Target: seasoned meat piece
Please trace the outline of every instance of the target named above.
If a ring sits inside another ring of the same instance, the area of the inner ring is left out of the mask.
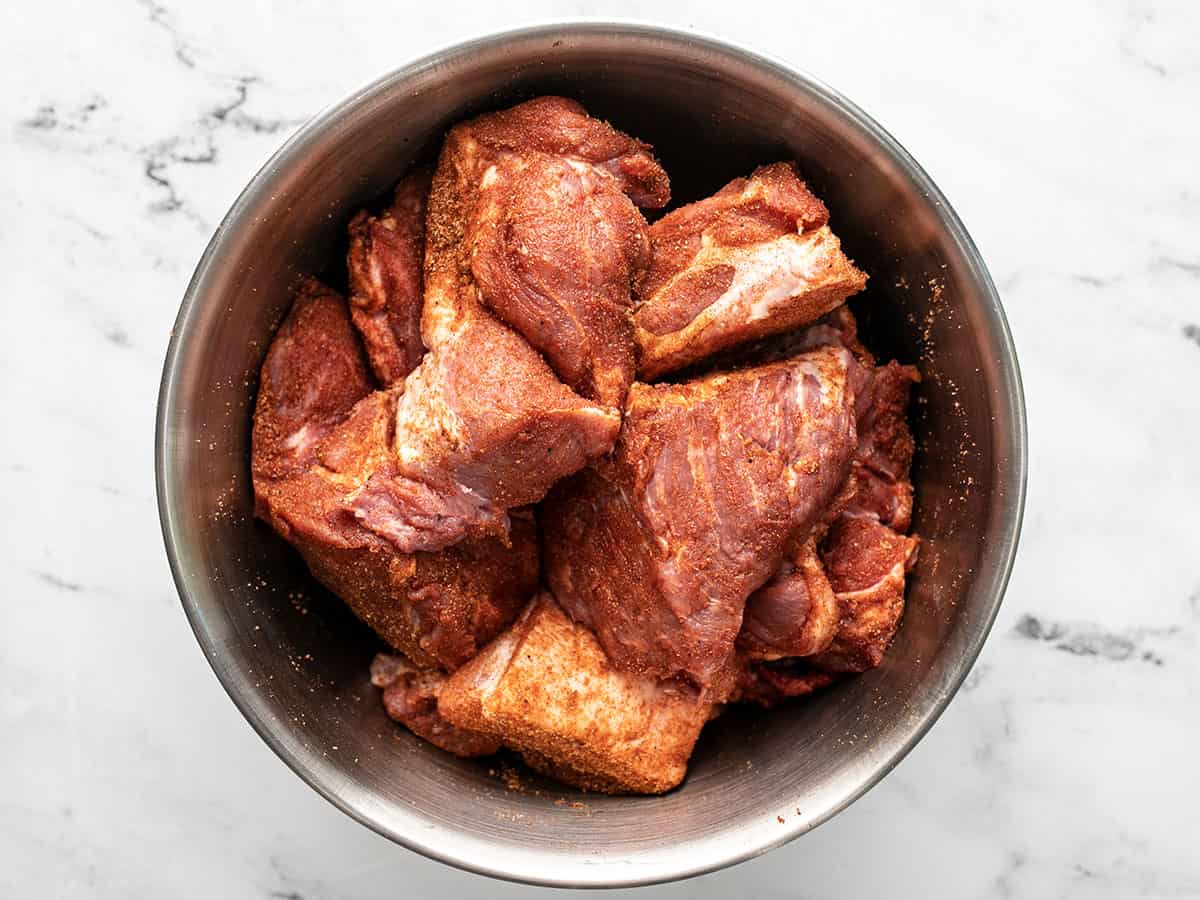
[[[513,626],[444,683],[439,699],[439,711],[455,725],[489,734],[507,746],[521,751],[534,767],[581,787],[615,793],[660,793],[677,785],[683,778],[689,756],[713,706],[694,690],[669,681],[665,683],[614,668],[591,632],[566,616],[545,592],[530,605]]]
[[[622,190],[622,184],[605,169],[557,157],[514,157],[493,165],[488,187],[481,192],[466,240],[471,249],[471,269],[482,301],[544,356],[562,381],[585,397],[609,408],[619,407],[632,380],[635,358],[630,307],[632,279],[649,261],[650,246],[644,218]]]
[[[334,592],[389,643],[423,666],[436,665],[453,668],[468,659],[517,614],[537,586],[538,558],[536,531],[529,513],[513,514],[510,547],[495,538],[466,540],[437,552],[404,554],[347,514],[349,499],[360,490],[365,478],[377,472],[391,458],[393,396],[379,391],[358,403],[348,420],[321,443],[317,465],[300,475],[266,487],[259,494],[264,517],[301,552],[314,576]]]
[[[768,582],[748,599],[738,643],[740,652],[751,658],[770,659],[792,656],[807,656],[824,650],[833,639],[839,625],[840,607],[817,553],[815,540],[811,537],[795,545],[789,556]]]
[[[539,501],[554,481],[583,467],[587,461],[609,451],[620,414],[587,402],[561,384],[538,354],[523,339],[483,312],[447,344],[435,346],[408,379],[395,407],[395,456],[349,500],[348,507],[366,527],[404,552],[440,550],[468,536],[506,538],[510,529],[507,510]]]
[[[843,674],[861,672],[880,664],[903,615],[906,574],[915,561],[918,538],[900,535],[871,516],[842,515],[830,530],[821,548],[821,563],[835,599],[836,618],[832,640],[812,656],[797,650],[790,658],[779,659],[759,652],[751,636],[757,633],[748,626],[761,611],[747,607],[747,627],[738,638],[744,667],[731,700],[755,702],[768,707],[788,698],[805,696],[836,682]],[[789,645],[778,639],[767,642],[771,648],[790,652]],[[756,656],[774,661],[756,661]]]
[[[829,526],[845,516],[869,516],[899,531],[907,530],[911,517],[912,487],[908,477],[914,445],[906,420],[909,386],[920,378],[915,368],[892,362],[876,368],[873,358],[858,341],[856,324],[850,312],[842,307],[803,331],[762,341],[740,359],[730,356],[724,361],[740,365],[755,359],[781,359],[821,346],[849,347],[862,365],[855,368],[855,404],[858,438],[850,475],[815,530],[814,536],[819,542]],[[747,601],[742,634],[739,639],[740,652],[748,658],[765,659],[811,655],[825,648],[814,643],[811,636],[820,634],[827,644],[833,637],[828,623],[838,621],[832,594],[819,588],[824,581],[823,566],[813,553],[808,559],[807,578],[797,574],[797,561],[786,562],[767,585]],[[813,603],[813,586],[822,602]]]
[[[298,549],[316,578],[330,588],[387,641],[422,666],[439,665],[451,668],[461,664],[511,621],[536,588],[539,567],[536,531],[529,512],[514,513],[509,547],[497,539],[467,540],[441,552],[405,554],[366,528],[349,511],[352,496],[396,455],[393,440],[396,397],[404,388],[370,394],[343,411],[343,421],[333,424],[333,398],[346,399],[345,372],[356,372],[365,393],[365,371],[344,300],[326,290],[314,301],[314,287],[307,285],[267,354],[255,416],[252,461],[257,513]],[[300,472],[289,450],[303,445],[306,467]]]
[[[913,494],[909,476],[914,450],[914,444],[907,417],[910,389],[921,380],[917,368],[893,361],[877,367],[874,358],[858,339],[856,322],[851,312],[843,305],[807,329],[759,342],[743,354],[726,358],[724,362],[743,365],[787,358],[821,346],[846,346],[861,364],[856,370],[855,390],[858,442],[846,500],[836,511],[856,515],[870,515],[899,532],[907,531],[911,522]]]
[[[712,197],[676,210],[651,225],[652,263],[638,284],[634,318],[640,354],[638,376],[646,381],[690,364],[724,348],[770,334],[786,331],[817,319],[865,287],[866,277],[842,252],[838,238],[829,230],[827,208],[810,192],[791,164],[779,163],[757,169],[749,178],[735,179]]]
[[[869,515],[898,532],[906,532],[912,520],[913,490],[909,476],[915,445],[906,417],[911,386],[921,380],[917,368],[893,362],[874,368],[860,401],[858,423],[859,441],[853,468],[855,491],[845,511],[849,515],[861,516]]]
[[[847,307],[842,305],[808,328],[766,339],[713,358],[725,368],[735,368],[787,359],[822,346],[843,346],[850,350],[861,365],[855,368],[856,419],[859,436],[852,476],[852,497],[844,508],[851,514],[871,514],[897,531],[906,531],[910,524],[912,508],[912,488],[909,476],[915,444],[906,418],[911,386],[921,381],[918,369],[893,361],[878,367],[874,358],[858,339],[856,320]]]
[[[914,563],[919,539],[898,534],[870,516],[842,515],[830,530],[821,549],[822,564],[835,597],[838,616],[835,634],[826,648],[815,654],[762,661],[746,650],[747,633],[738,636],[743,666],[730,702],[752,702],[769,707],[790,698],[806,696],[835,683],[846,674],[861,672],[880,664],[897,628],[903,612],[906,573]],[[747,621],[754,614],[748,606]]]
[[[618,667],[663,678],[683,673],[705,687],[730,660],[746,599],[779,567],[789,540],[806,535],[846,478],[856,440],[849,369],[857,364],[844,348],[823,348],[794,359],[762,367],[709,376],[683,385],[633,385],[615,453],[553,491],[541,510],[547,580],[558,602],[578,621],[595,630],[601,644]]]
[[[845,515],[833,526],[822,548],[822,561],[841,610],[840,625],[828,649],[808,658],[814,668],[832,672],[860,672],[879,665],[899,623],[904,607],[905,575],[914,562],[918,539],[899,534],[870,517]]]
[[[501,745],[493,739],[477,732],[459,728],[445,720],[438,711],[438,698],[447,675],[436,669],[419,669],[401,655],[377,654],[370,665],[371,683],[382,690],[382,700],[389,717],[405,726],[414,733],[440,748],[460,757],[472,757],[492,755],[498,751]]]
[[[252,431],[252,473],[256,481],[285,478],[307,470],[315,459],[317,445],[371,389],[362,350],[347,317],[344,298],[313,278],[302,281],[292,308],[277,331],[262,367]]]
[[[544,355],[560,378],[579,394],[610,409],[619,409],[633,375],[634,347],[629,315],[632,285],[649,258],[645,221],[634,206],[660,207],[669,199],[668,179],[645,145],[588,116],[579,103],[555,97],[543,97],[457,125],[446,137],[431,194],[426,279],[425,341],[431,347],[453,337],[461,321],[470,319],[479,301]]]
[[[556,98],[543,98],[455,126],[443,147],[429,200],[422,335],[429,354],[408,378],[396,412],[396,465],[374,478],[353,498],[352,511],[366,527],[404,552],[437,550],[469,537],[506,536],[509,508],[539,501],[553,483],[610,450],[620,424],[620,409],[633,369],[633,341],[628,319],[630,285],[645,256],[644,221],[629,200],[660,205],[667,200],[667,178],[644,145],[587,116],[579,105]]]
[[[423,302],[423,267],[426,205],[433,171],[425,169],[404,178],[396,188],[392,205],[378,217],[361,211],[349,225],[350,243],[347,260],[351,291],[350,302],[352,319],[362,338],[375,377],[385,388],[398,383],[418,365],[425,352],[420,330]]]

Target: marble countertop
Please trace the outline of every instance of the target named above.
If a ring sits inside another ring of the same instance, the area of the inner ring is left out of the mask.
[[[162,356],[184,286],[216,223],[257,167],[301,120],[366,79],[441,42],[538,19],[595,14],[651,17],[751,44],[809,69],[865,106],[927,167],[970,227],[1001,289],[1021,357],[1029,406],[1030,484],[1022,550],[1000,618],[972,677],[936,727],[886,781],[832,822],[778,852],[694,882],[645,890],[646,896],[1200,897],[1197,745],[1200,734],[1200,405],[1200,115],[1200,7],[1184,2],[949,3],[742,3],[701,11],[687,3],[524,2],[484,8],[449,0],[405,12],[398,3],[144,0],[104,3],[19,0],[0,11],[1,272],[0,365],[3,602],[0,606],[0,896],[205,898],[514,897],[530,890],[454,871],[395,846],[335,811],[280,764],[227,700],[194,643],[169,577],[153,499],[151,432]]]

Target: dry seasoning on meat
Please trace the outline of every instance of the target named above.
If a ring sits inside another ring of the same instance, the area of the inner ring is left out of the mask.
[[[389,715],[432,743],[460,756],[488,755],[508,745],[538,771],[589,790],[655,793],[679,784],[701,727],[727,702],[777,703],[879,664],[903,612],[905,577],[915,558],[907,403],[917,370],[893,362],[880,366],[861,343],[845,300],[867,283],[830,229],[828,211],[789,162],[770,165],[648,225],[641,211],[667,205],[670,183],[649,147],[561,98],[544,97],[458,124],[446,137],[436,168],[405,177],[382,214],[360,213],[350,224],[349,301],[317,281],[305,280],[265,359],[254,421],[252,471],[258,513],[298,549],[315,577],[336,592],[394,651],[377,656],[370,670]]]

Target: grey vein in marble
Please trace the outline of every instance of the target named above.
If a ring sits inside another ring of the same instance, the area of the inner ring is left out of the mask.
[[[1160,666],[1165,662],[1157,652],[1144,646],[1149,640],[1178,637],[1184,629],[1177,625],[1164,628],[1138,628],[1112,632],[1094,624],[1048,621],[1025,613],[1015,624],[1013,632],[1023,638],[1048,644],[1059,650],[1079,656],[1090,656],[1118,662],[1134,658]]]
[[[51,572],[31,570],[30,574],[51,587],[59,591],[65,591],[71,593],[78,593],[84,590],[83,585],[72,581],[67,580]]]
[[[162,30],[169,36],[173,46],[173,52],[176,59],[187,68],[196,68],[195,50],[190,42],[184,38],[175,22],[174,17],[166,7],[151,0],[138,0],[139,5],[145,9],[150,23]]]

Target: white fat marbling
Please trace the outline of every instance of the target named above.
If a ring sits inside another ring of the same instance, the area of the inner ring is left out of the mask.
[[[727,872],[645,893],[663,897],[1138,897],[1200,895],[1198,742],[1200,734],[1200,352],[1200,7],[1190,3],[1064,2],[727,3],[705,10],[692,3],[433,3],[116,0],[105,3],[17,0],[0,12],[0,263],[4,292],[0,313],[0,495],[2,502],[0,660],[0,896],[247,898],[517,897],[524,889],[459,873],[400,849],[336,812],[279,763],[226,699],[194,644],[169,578],[154,507],[150,437],[161,361],[180,296],[213,227],[257,167],[300,121],[367,78],[439,43],[535,19],[595,13],[653,17],[738,40],[789,59],[831,82],[876,115],[923,163],[962,213],[1000,285],[1019,348],[1029,403],[1031,477],[1023,546],[1003,611],[974,674],[935,729],[883,784],[835,820],[786,848]]]

